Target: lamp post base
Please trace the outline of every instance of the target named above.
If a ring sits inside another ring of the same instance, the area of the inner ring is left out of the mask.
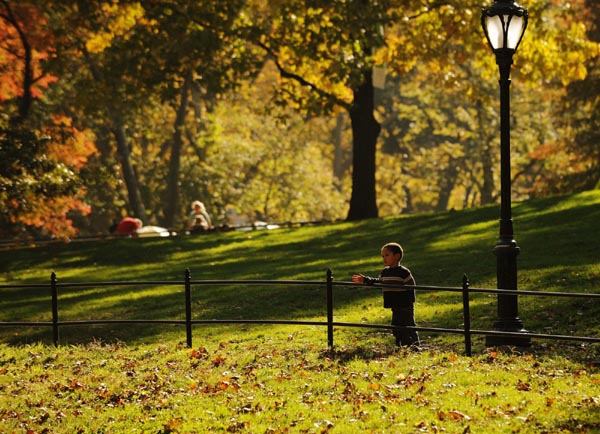
[[[516,242],[512,237],[512,221],[509,217],[500,220],[501,233],[501,237],[494,249],[494,253],[497,257],[497,276],[498,288],[517,291],[517,257],[520,250]],[[493,326],[493,330],[497,332],[526,333],[523,322],[518,315],[518,296],[513,293],[509,294],[504,294],[500,293],[498,296],[498,317]],[[531,346],[531,340],[529,337],[494,335],[486,335],[486,345],[489,347],[508,346],[527,347]]]
[[[508,346],[525,347],[531,347],[531,338],[527,336],[522,336],[524,337],[509,335],[511,336],[499,335],[486,335],[486,346],[489,347]],[[527,330],[524,329],[522,321],[518,318],[504,318],[495,322],[493,330],[499,332],[522,333],[527,333]]]

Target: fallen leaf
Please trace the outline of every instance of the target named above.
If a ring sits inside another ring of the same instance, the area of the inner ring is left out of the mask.
[[[164,423],[163,429],[164,427],[164,432],[167,433],[176,432],[177,430],[181,425],[183,420],[179,419],[175,418],[176,419],[172,419],[165,424]]]
[[[454,410],[452,412],[451,410],[448,414],[449,417],[455,420],[471,420],[471,418],[467,415],[458,411]]]
[[[190,358],[197,359],[204,359],[208,357],[208,352],[205,347],[201,347],[197,349],[193,349],[190,355]]]
[[[217,367],[224,363],[226,359],[224,356],[218,355],[213,359],[212,364],[216,367]]]

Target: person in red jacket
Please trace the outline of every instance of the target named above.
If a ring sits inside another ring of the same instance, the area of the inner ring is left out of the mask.
[[[352,276],[353,282],[370,285],[378,283],[409,285],[416,285],[415,280],[410,270],[399,264],[403,257],[403,250],[400,244],[396,243],[386,243],[381,250],[381,254],[385,268],[381,272],[377,278],[367,276],[360,274],[356,274]],[[414,315],[414,305],[416,298],[414,289],[402,287],[384,287],[383,294],[384,308],[392,308],[392,317],[391,324],[399,326],[416,326]],[[407,346],[420,344],[418,334],[416,330],[408,329],[398,329],[393,331],[397,345]]]
[[[120,235],[124,235],[137,236],[137,230],[141,228],[144,225],[140,219],[129,217],[125,217],[118,223],[114,231],[115,234]]]

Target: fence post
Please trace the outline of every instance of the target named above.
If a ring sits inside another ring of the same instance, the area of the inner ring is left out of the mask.
[[[57,282],[56,273],[52,271],[50,281],[51,288],[52,308],[52,315],[53,337],[54,346],[58,346],[59,340],[58,317],[58,305]]]
[[[466,355],[470,358],[472,354],[471,347],[471,332],[470,334],[471,326],[470,312],[469,295],[469,282],[468,278],[466,274],[463,275],[462,286],[463,309],[464,323],[465,349]]]
[[[185,293],[186,315],[186,335],[187,345],[189,349],[193,346],[192,341],[192,318],[191,295],[191,287],[190,283],[191,279],[191,272],[189,268],[186,268],[185,273]]]
[[[334,345],[333,336],[333,287],[332,283],[333,279],[332,271],[328,267],[326,276],[327,286],[327,323],[328,343],[329,349],[333,350]]]

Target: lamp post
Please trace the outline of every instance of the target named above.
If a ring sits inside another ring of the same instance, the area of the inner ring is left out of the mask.
[[[483,9],[481,21],[486,38],[495,55],[500,74],[500,83],[501,181],[501,203],[499,239],[494,249],[497,260],[497,289],[517,290],[517,258],[519,247],[514,239],[511,209],[510,126],[510,70],[514,55],[527,27],[528,17],[527,11],[512,0],[495,0],[491,7]],[[498,294],[498,318],[494,325],[494,331],[513,332],[525,332],[522,321],[518,316],[518,296],[513,294]],[[513,346],[530,346],[531,342],[529,337],[486,335],[486,346],[515,345]]]

